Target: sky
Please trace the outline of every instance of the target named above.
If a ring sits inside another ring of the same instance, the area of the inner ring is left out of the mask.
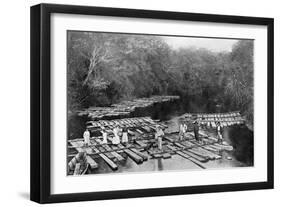
[[[214,52],[221,52],[223,51],[230,52],[232,49],[233,44],[237,42],[239,40],[231,39],[223,39],[209,38],[205,38],[185,37],[163,37],[164,39],[172,48],[177,49],[182,48],[180,47],[185,47],[202,48],[210,50]]]

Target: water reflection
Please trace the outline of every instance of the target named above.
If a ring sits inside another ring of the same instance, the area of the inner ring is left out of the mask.
[[[157,161],[158,170],[161,171],[163,170],[163,163],[161,158],[158,158]]]

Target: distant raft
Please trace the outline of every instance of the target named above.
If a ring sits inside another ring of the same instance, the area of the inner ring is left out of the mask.
[[[225,127],[228,126],[236,125],[245,124],[245,119],[241,116],[240,112],[234,111],[236,112],[218,113],[187,113],[183,115],[182,114],[182,119],[188,122],[192,122],[192,121],[196,120],[201,124],[207,126],[207,127],[216,128],[217,121],[218,122],[220,122],[221,126]]]
[[[130,117],[128,116],[138,108],[145,108],[153,105],[156,103],[162,103],[177,100],[181,97],[177,96],[152,96],[148,98],[144,98],[134,99],[130,101],[123,101],[119,103],[115,104],[113,104],[109,107],[90,107],[87,109],[81,111],[77,111],[79,116],[87,116],[92,119],[95,120],[106,119],[119,118]]]

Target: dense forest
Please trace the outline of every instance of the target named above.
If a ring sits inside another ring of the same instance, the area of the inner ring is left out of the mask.
[[[67,52],[68,82],[68,111],[72,112],[79,109],[91,106],[108,106],[113,103],[134,98],[144,97],[148,97],[152,95],[178,95],[190,100],[204,99],[203,103],[217,105],[224,111],[239,110],[247,119],[251,125],[253,122],[253,41],[249,40],[240,40],[235,43],[231,52],[214,52],[204,49],[186,48],[174,49],[169,46],[163,38],[159,36],[137,35],[85,32],[68,32],[68,48]]]

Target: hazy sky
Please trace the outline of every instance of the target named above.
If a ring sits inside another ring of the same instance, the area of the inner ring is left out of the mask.
[[[239,40],[229,39],[223,39],[207,38],[203,38],[183,37],[163,37],[167,43],[175,49],[181,48],[182,47],[186,47],[203,48],[216,52],[227,51],[231,51],[233,44]]]

